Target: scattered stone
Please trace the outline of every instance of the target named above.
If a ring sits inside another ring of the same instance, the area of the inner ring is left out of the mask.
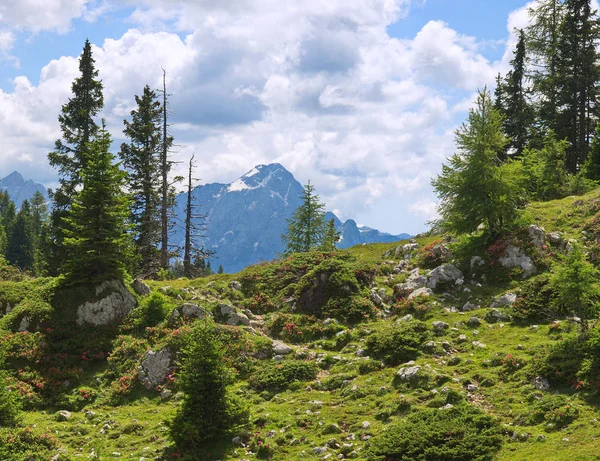
[[[96,413],[93,411],[89,410],[85,412],[85,415],[86,419],[91,420],[96,416]]]
[[[493,309],[487,313],[485,317],[485,320],[489,323],[494,323],[498,321],[502,321],[506,322],[510,321],[510,317],[505,314],[502,313],[496,309]]]
[[[429,280],[427,286],[432,289],[436,289],[439,283],[450,283],[454,284],[457,280],[464,279],[463,273],[455,266],[451,264],[444,264],[437,267],[430,272],[429,276]]]
[[[368,351],[360,348],[358,348],[356,352],[356,355],[359,357],[367,357],[368,355]]]
[[[331,424],[330,424],[324,429],[323,434],[338,434],[343,432],[339,425],[333,423]]]
[[[420,371],[422,367],[420,366],[411,366],[406,368],[402,368],[398,371],[396,375],[401,381],[405,381],[408,382],[412,381],[416,378]]]
[[[169,374],[173,370],[172,359],[172,355],[168,348],[165,347],[159,351],[148,350],[145,355],[144,359],[138,368],[138,377],[140,381],[145,388],[150,390],[163,383]]]
[[[70,419],[71,419],[72,413],[66,410],[61,410],[56,413],[56,419],[58,422],[62,422],[67,421]]]
[[[293,349],[288,345],[280,341],[273,341],[272,350],[273,348],[273,353],[276,355],[287,355],[293,352]]]
[[[336,319],[330,318],[328,318],[324,320],[323,323],[324,326],[328,326],[332,324],[336,324],[338,323]]]
[[[410,243],[402,246],[403,253],[404,252],[409,252],[417,250],[420,246],[418,243]]]
[[[250,325],[250,321],[248,317],[244,314],[236,310],[233,306],[225,304],[219,304],[218,308],[219,308],[220,315],[224,317],[227,325],[235,326],[240,325]]]
[[[539,250],[541,250],[545,243],[545,228],[535,225],[529,225],[528,231],[530,238],[534,246]]]
[[[479,308],[480,307],[474,304],[469,301],[466,301],[468,302],[463,305],[461,310],[464,312],[469,312],[475,310]]]
[[[318,455],[321,454],[325,453],[327,451],[327,447],[323,446],[324,447],[314,447],[312,451],[313,451],[313,453]]]
[[[432,257],[442,262],[449,262],[452,258],[452,253],[450,249],[446,245],[442,244],[435,244],[429,249],[429,253],[430,253]]]
[[[463,343],[467,341],[468,340],[466,335],[462,334],[458,337],[458,342],[461,343]]]
[[[26,316],[25,315],[22,319],[18,328],[18,332],[24,332],[29,331],[30,323],[30,319]]]
[[[195,304],[186,303],[178,308],[174,309],[171,315],[171,319],[176,319],[182,316],[190,318],[203,319],[203,318],[212,316],[212,314],[206,309]]]
[[[479,256],[473,256],[471,259],[470,264],[470,268],[472,269],[479,266],[482,266],[485,262],[483,258]]]
[[[446,410],[454,408],[454,405],[453,405],[449,403],[441,407],[438,408],[441,410]]]
[[[433,291],[429,288],[420,288],[416,290],[409,294],[408,299],[412,299],[418,297],[428,297],[433,295]]]
[[[534,385],[536,389],[536,390],[547,391],[550,389],[550,385],[548,380],[540,376],[537,376],[534,380]]]
[[[236,291],[240,291],[242,290],[242,286],[240,282],[238,281],[232,281],[229,283],[229,287],[233,290]]]
[[[363,421],[362,424],[362,428],[366,430],[370,428],[371,425],[370,422],[366,421]]]
[[[504,295],[494,298],[491,304],[491,307],[497,307],[512,306],[516,300],[518,296],[514,293],[505,293]]]
[[[442,334],[449,328],[449,324],[446,323],[441,321],[434,321],[432,324],[435,333],[438,334]]]
[[[473,341],[472,344],[473,347],[476,348],[486,348],[486,346],[485,344],[478,341]]]
[[[139,279],[135,279],[132,284],[132,288],[135,292],[137,294],[140,296],[145,296],[149,294],[150,294],[151,290],[149,286],[146,283]]]
[[[413,319],[413,315],[411,314],[406,314],[406,315],[398,319],[398,322],[404,322],[409,321]]]
[[[97,326],[102,325],[106,325],[122,318],[132,310],[137,304],[135,298],[126,288],[122,280],[106,281],[96,287],[95,292],[96,297],[100,297],[100,300],[87,302],[81,305],[77,309],[77,325],[89,324]]]
[[[467,387],[467,391],[470,392],[475,392],[479,389],[478,388],[476,385],[472,384],[468,384]]]
[[[470,317],[468,321],[467,320],[467,325],[472,328],[475,328],[481,325],[481,321],[479,318],[475,317]]]
[[[546,237],[549,243],[554,246],[558,247],[562,247],[566,244],[564,239],[559,232],[551,232],[546,234]]]

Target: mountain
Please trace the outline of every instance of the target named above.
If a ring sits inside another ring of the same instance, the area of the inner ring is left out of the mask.
[[[36,192],[40,192],[43,196],[47,198],[47,190],[42,184],[36,183],[30,179],[26,181],[19,172],[15,171],[4,178],[0,180],[0,190],[7,191],[17,207],[19,208],[24,200],[30,200]]]
[[[205,226],[207,230],[203,244],[216,252],[216,259],[211,259],[211,265],[215,270],[221,263],[226,272],[236,272],[249,265],[273,259],[285,249],[280,236],[285,232],[287,225],[286,221],[301,203],[300,197],[304,187],[279,163],[266,165],[259,165],[230,184],[213,183],[196,187],[192,193],[195,203],[201,206],[198,212],[206,214]],[[326,219],[334,219],[337,228],[343,235],[338,247],[344,248],[363,243],[390,242],[409,238],[408,233],[396,236],[365,227],[358,227],[354,220],[340,221],[333,213],[327,212]],[[179,194],[176,200],[176,214],[179,220],[184,220],[185,214],[186,194]],[[173,241],[182,245],[184,240],[184,230],[177,228]]]

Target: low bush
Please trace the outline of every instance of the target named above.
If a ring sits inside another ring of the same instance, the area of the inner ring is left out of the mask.
[[[366,343],[367,348],[371,356],[381,359],[388,365],[397,365],[417,358],[419,354],[421,346],[431,339],[432,334],[426,323],[418,321],[410,321],[408,322],[402,322],[396,325],[388,325],[375,332],[368,337]]]
[[[319,372],[319,368],[314,363],[295,360],[278,363],[274,363],[270,362],[257,364],[252,374],[248,380],[250,386],[258,390],[282,390],[288,387],[292,383],[297,381],[301,382],[314,380]]]
[[[406,421],[393,422],[385,431],[371,439],[366,448],[366,459],[373,461],[491,461],[500,449],[502,442],[499,425],[493,418],[466,404],[447,409],[425,410],[409,415]]]

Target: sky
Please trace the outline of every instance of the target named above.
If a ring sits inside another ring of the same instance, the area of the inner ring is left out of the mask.
[[[493,88],[496,74],[507,72],[515,43],[514,28],[528,24],[526,0],[145,0],[0,0],[0,178],[15,170],[52,188],[58,175],[47,163],[47,155],[60,135],[57,115],[70,96],[71,81],[78,76],[78,58],[86,38],[92,42],[94,59],[104,86],[105,107],[102,114],[113,137],[112,150],[116,153],[123,140],[123,121],[134,108],[134,95],[141,93],[145,84],[159,89],[165,68],[171,107],[171,119],[178,173],[185,173],[185,162],[195,153],[201,183],[232,182],[256,165],[280,162],[303,184],[310,180],[324,203],[342,219],[352,218],[361,224],[392,233],[421,233],[436,215],[436,198],[430,184],[454,149],[454,132],[466,118],[479,88]]]

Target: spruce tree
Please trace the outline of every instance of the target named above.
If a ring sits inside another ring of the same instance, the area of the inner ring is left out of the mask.
[[[22,270],[28,270],[33,269],[35,241],[34,243],[33,221],[30,204],[26,199],[21,205],[21,208],[9,230],[6,254],[7,259],[10,264],[17,267]]]
[[[304,187],[301,197],[302,203],[293,214],[292,217],[287,219],[287,231],[282,237],[285,244],[286,248],[283,254],[287,256],[293,253],[302,252],[307,252],[319,248],[323,241],[326,229],[325,216],[325,205],[319,201],[319,196],[314,193],[314,187],[309,182]]]
[[[340,240],[341,237],[335,226],[334,218],[326,222],[324,235],[321,247],[322,251],[332,251],[336,250],[336,245]]]
[[[131,112],[132,122],[125,120],[124,134],[129,139],[129,143],[122,143],[120,154],[123,164],[128,173],[127,180],[128,189],[132,198],[131,215],[135,247],[140,256],[140,265],[139,270],[142,277],[148,277],[155,273],[160,266],[158,245],[161,240],[160,208],[161,166],[162,138],[161,124],[162,118],[162,108],[155,92],[146,84],[142,96],[134,96],[138,107]]]
[[[591,142],[590,149],[584,171],[587,178],[591,179],[595,181],[600,181],[600,123],[597,123],[595,135]]]
[[[490,93],[485,89],[479,92],[476,108],[470,110],[468,120],[456,132],[456,143],[458,150],[449,160],[449,165],[443,165],[441,174],[431,182],[441,202],[439,208],[443,224],[447,229],[461,233],[475,232],[480,225],[484,224],[489,234],[496,236],[505,228],[510,226],[517,216],[520,198],[509,176],[505,174],[506,169],[499,168],[500,163],[496,153],[503,150],[508,141],[501,130],[503,119],[494,107]]]
[[[224,273],[224,269],[222,264],[220,264],[218,268],[218,274],[222,274]],[[211,270],[210,266],[210,262],[209,261],[207,268],[208,266],[208,270]]]
[[[86,40],[79,62],[80,76],[75,79],[72,85],[72,91],[73,95],[63,107],[58,118],[63,138],[56,141],[54,151],[49,153],[48,157],[50,165],[57,169],[59,174],[59,187],[50,193],[54,203],[52,214],[52,231],[53,235],[52,260],[53,264],[52,272],[56,274],[64,262],[66,255],[63,245],[65,234],[65,227],[70,207],[77,190],[82,184],[82,172],[87,166],[89,154],[88,150],[90,143],[98,132],[99,126],[95,119],[104,105],[102,82],[98,78],[98,73],[96,69],[89,40]]]
[[[520,157],[528,142],[529,131],[534,121],[533,112],[531,107],[527,100],[525,84],[525,69],[526,59],[525,34],[523,30],[519,30],[519,39],[511,63],[512,69],[508,74],[502,87],[503,98],[501,114],[504,118],[503,125],[503,130],[509,140],[507,146],[509,154],[514,157]]]
[[[66,262],[66,277],[69,282],[96,282],[117,277],[123,277],[127,263],[127,257],[130,237],[127,231],[126,221],[129,214],[129,201],[123,190],[126,173],[113,163],[114,157],[109,151],[111,140],[109,134],[103,126],[94,140],[90,142],[86,148],[89,157],[81,173],[83,188],[75,195],[70,214],[66,220],[66,237],[64,243],[68,250],[68,258]]]
[[[581,165],[587,158],[589,151],[589,145],[595,126],[598,94],[597,83],[600,78],[600,68],[598,64],[600,57],[597,48],[600,38],[600,30],[596,13],[591,10],[590,0],[566,0],[564,4],[564,17],[561,25],[558,43],[558,54],[556,78],[557,93],[558,121],[556,132],[559,139],[567,139],[570,144],[567,153],[567,169],[574,174],[578,172]]]

